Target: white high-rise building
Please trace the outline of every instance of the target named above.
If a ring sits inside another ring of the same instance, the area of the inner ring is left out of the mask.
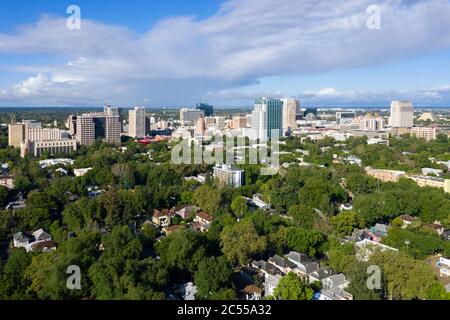
[[[262,141],[266,141],[276,137],[272,135],[276,135],[278,137],[282,137],[283,125],[283,103],[280,99],[276,99],[263,97],[255,99],[254,111],[252,113],[252,128],[254,132],[254,137]]]
[[[298,129],[297,128],[297,116],[300,112],[300,101],[296,99],[282,99],[283,105],[283,133],[286,133],[289,129],[294,130]]]
[[[391,112],[389,121],[389,125],[393,128],[412,128],[413,126],[414,108],[412,102],[408,101],[393,101],[391,104]]]
[[[144,138],[146,135],[146,119],[145,108],[137,107],[133,108],[135,109],[129,111],[129,136],[135,138]]]

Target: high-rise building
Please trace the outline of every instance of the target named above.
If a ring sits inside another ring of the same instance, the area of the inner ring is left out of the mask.
[[[21,144],[23,143],[41,141],[52,141],[65,139],[69,138],[69,132],[67,131],[56,128],[42,128],[40,123],[32,121],[24,121],[21,123],[13,123],[9,125],[9,145],[10,145],[16,148],[21,148]]]
[[[233,125],[232,123],[233,129],[238,129],[247,128],[247,117],[245,116],[235,116],[233,119]]]
[[[213,117],[215,118],[215,122],[218,127],[221,128],[225,127],[225,117],[223,116],[215,116],[217,117]]]
[[[203,116],[198,119],[197,124],[195,131],[195,134],[199,136],[203,136],[206,130],[206,126],[204,117]]]
[[[130,137],[137,138],[144,138],[146,135],[146,117],[145,108],[137,107],[133,108],[135,109],[129,111],[129,128],[128,132]]]
[[[391,110],[389,124],[392,128],[412,128],[413,126],[414,108],[412,102],[406,101],[393,101],[391,104]]]
[[[350,124],[355,121],[354,120],[356,116],[356,113],[352,111],[341,111],[343,112],[338,112],[336,113],[336,117],[337,125],[345,125]]]
[[[204,116],[206,117],[210,117],[214,115],[214,110],[213,106],[205,103],[198,103],[196,106],[196,110],[203,111]]]
[[[285,133],[289,131],[289,129],[292,130],[296,130],[297,128],[297,116],[300,112],[300,101],[296,99],[282,99],[283,105],[283,132]]]
[[[280,137],[282,136],[283,126],[282,116],[283,112],[283,104],[281,100],[277,99],[263,97],[255,99],[255,103],[252,120],[252,128],[254,129],[257,139],[264,141],[270,140],[273,138]]]
[[[8,140],[9,146],[13,146],[15,148],[20,148],[21,144],[25,139],[25,127],[26,126],[21,123],[12,123],[8,125]]]
[[[411,127],[410,133],[411,135],[416,137],[420,139],[425,139],[426,141],[430,141],[436,139],[437,133],[437,128],[435,127],[413,127],[412,129]]]
[[[239,169],[233,168],[229,165],[219,165],[215,167],[214,168],[213,178],[217,178],[220,184],[234,188],[237,188],[242,186],[244,182],[244,171]]]
[[[182,108],[180,111],[180,121],[184,123],[189,123],[193,124],[197,123],[198,119],[203,116],[205,116],[203,111],[199,110],[190,109],[186,108]]]
[[[70,129],[69,130],[70,135],[75,136],[77,132],[76,133],[77,123],[77,117],[73,115],[70,115],[67,120],[66,124],[66,128]]]
[[[82,145],[91,146],[95,140],[100,139],[111,144],[120,144],[121,126],[120,117],[118,113],[118,109],[116,108],[105,107],[104,113],[88,113],[77,117],[77,141]]]
[[[365,115],[367,116],[357,118],[357,123],[359,123],[359,129],[365,131],[381,131],[385,129],[386,127],[386,123],[385,119],[377,114],[373,115],[371,114]]]

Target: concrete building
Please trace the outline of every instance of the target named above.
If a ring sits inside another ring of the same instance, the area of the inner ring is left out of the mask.
[[[405,171],[388,170],[382,169],[375,169],[370,167],[366,167],[365,169],[367,174],[384,182],[396,182],[406,175]]]
[[[343,111],[339,112],[336,112],[336,119],[337,125],[348,125],[354,123],[354,120],[356,116],[356,113],[352,111]]]
[[[23,157],[30,152],[33,156],[38,157],[48,152],[51,155],[64,154],[72,152],[77,150],[77,141],[74,139],[61,139],[57,140],[53,140],[33,141],[28,141],[21,144],[21,157]]]
[[[180,121],[183,123],[188,123],[195,124],[201,116],[205,116],[204,112],[200,110],[191,109],[187,108],[182,108],[180,111]]]
[[[300,101],[297,99],[282,99],[283,107],[283,133],[289,132],[289,128],[292,132],[293,131],[297,129],[297,115],[300,114]]]
[[[213,177],[217,179],[218,179],[219,183],[230,187],[237,188],[242,186],[244,181],[244,171],[242,170],[233,168],[229,165],[221,165],[223,166],[217,165],[214,169]]]
[[[372,114],[368,114],[368,115],[356,118],[356,123],[359,124],[359,129],[365,131],[381,131],[385,130],[386,126],[386,122],[385,119],[377,114],[373,115]]]
[[[117,108],[105,107],[105,111],[102,113],[88,113],[77,117],[77,140],[80,145],[91,146],[95,140],[100,139],[111,144],[119,144],[121,135],[121,126],[120,117],[118,114]]]
[[[245,116],[237,116],[233,118],[233,121],[232,125],[233,129],[238,129],[247,128],[247,117]]]
[[[21,123],[12,123],[8,125],[8,142],[9,146],[11,146],[15,148],[20,148],[21,143],[25,140],[25,126]]]
[[[437,133],[437,128],[435,127],[412,127],[410,131],[411,136],[414,136],[420,139],[425,139],[426,141],[430,141],[436,139]]]
[[[391,104],[391,111],[390,116],[389,125],[394,128],[412,128],[413,126],[414,108],[412,102],[406,101],[393,101]]]
[[[130,137],[137,138],[144,138],[146,135],[146,117],[145,108],[137,107],[133,108],[135,109],[129,111],[129,125],[128,134]]]

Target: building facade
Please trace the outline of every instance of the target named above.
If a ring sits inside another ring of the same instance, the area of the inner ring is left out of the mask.
[[[244,182],[244,171],[239,169],[233,168],[229,165],[221,165],[223,166],[217,165],[214,169],[213,177],[218,180],[220,184],[228,186],[233,188],[237,188],[242,186]]]
[[[292,132],[293,131],[297,129],[297,116],[300,112],[300,101],[296,99],[282,99],[283,107],[283,133],[289,132],[289,128]]]
[[[282,136],[283,126],[283,103],[280,99],[276,99],[263,97],[255,100],[254,110],[252,114],[252,127],[254,131],[256,138],[262,141],[270,140],[273,138],[278,138]]]
[[[412,128],[413,126],[414,108],[412,102],[406,101],[393,101],[391,104],[391,111],[390,116],[389,125],[394,128]]]
[[[145,108],[137,107],[133,108],[135,109],[129,111],[129,127],[128,134],[130,137],[137,138],[144,138],[146,135],[146,115]]]

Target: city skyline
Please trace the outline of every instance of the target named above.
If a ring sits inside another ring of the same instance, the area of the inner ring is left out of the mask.
[[[272,1],[198,1],[187,3],[180,1],[171,4],[131,2],[106,5],[100,1],[77,1],[81,11],[81,30],[69,30],[66,25],[69,1],[43,1],[25,6],[11,2],[3,5],[0,15],[0,107],[35,106],[99,106],[104,103],[121,106],[190,106],[203,101],[218,107],[250,107],[254,98],[261,96],[299,98],[304,106],[334,107],[388,107],[391,100],[412,100],[417,107],[450,107],[450,38],[446,31],[450,26],[450,3],[438,0],[406,1],[379,1],[380,28],[369,29],[367,24],[374,14],[370,1]]]

